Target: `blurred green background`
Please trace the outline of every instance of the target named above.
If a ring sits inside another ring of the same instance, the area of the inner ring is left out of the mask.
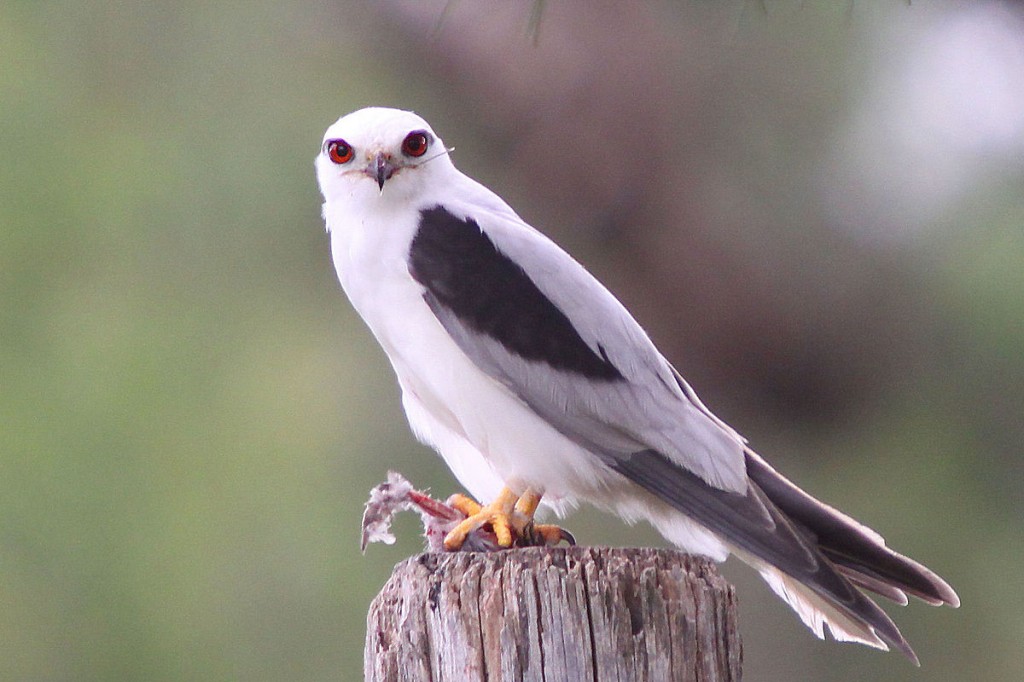
[[[506,2],[39,2],[0,3],[0,680],[359,680],[366,608],[395,562],[420,550],[414,519],[400,519],[398,544],[358,553],[360,513],[367,493],[391,467],[442,496],[457,489],[440,460],[410,437],[387,361],[342,296],[331,268],[312,165],[324,129],[340,115],[371,103],[416,109],[457,149],[454,160],[578,256],[622,298],[709,404],[796,482],[884,533],[891,545],[927,563],[959,589],[962,609],[890,608],[925,667],[860,647],[819,641],[743,566],[724,567],[739,588],[748,680],[1019,680],[1024,678],[1024,20],[1019,3],[805,2],[510,3]],[[567,523],[585,544],[662,544],[654,534],[585,509]]]

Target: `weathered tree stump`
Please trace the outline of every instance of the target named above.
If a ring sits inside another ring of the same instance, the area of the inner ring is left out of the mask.
[[[662,682],[669,681],[734,682],[740,680],[742,651],[737,625],[735,592],[708,560],[669,550],[570,547],[521,549],[487,553],[422,554],[400,563],[371,605],[367,620],[364,679],[375,682],[476,682],[515,681]]]

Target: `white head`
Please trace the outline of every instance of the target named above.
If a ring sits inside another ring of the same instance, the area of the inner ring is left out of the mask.
[[[321,149],[315,163],[318,180],[326,202],[361,200],[395,200],[421,193],[428,184],[454,169],[442,140],[434,133],[427,122],[413,112],[386,108],[372,107],[359,110],[342,117],[327,129]]]

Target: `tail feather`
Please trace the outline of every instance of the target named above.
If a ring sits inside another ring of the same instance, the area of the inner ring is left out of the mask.
[[[746,458],[748,475],[778,508],[796,525],[809,534],[822,553],[852,582],[900,603],[906,603],[906,594],[911,594],[932,605],[948,604],[955,607],[960,606],[959,598],[951,587],[932,571],[921,564],[886,547],[884,539],[881,535],[839,511],[815,499],[797,487],[777,472],[755,453],[748,449]]]
[[[889,646],[870,625],[835,608],[827,601],[795,580],[770,566],[757,566],[759,572],[769,587],[795,611],[805,625],[820,639],[824,639],[824,626],[827,625],[833,637],[841,641],[852,641],[883,650],[888,651]]]
[[[915,653],[889,618],[883,612],[882,617],[897,634],[897,638],[892,638],[878,631],[875,626],[866,622],[860,614],[852,614],[819,595],[805,585],[769,567],[764,567],[759,572],[773,591],[791,606],[805,624],[820,638],[824,638],[822,624],[827,625],[832,637],[838,641],[859,643],[871,647],[886,651],[892,646],[908,657],[915,666],[921,666]]]
[[[848,579],[842,570],[809,544],[816,557],[815,568],[792,575],[777,565],[768,563],[756,557],[747,557],[743,549],[734,549],[734,553],[756,568],[774,592],[790,605],[802,620],[819,638],[823,638],[823,624],[827,625],[833,637],[840,641],[852,641],[888,651],[891,646],[908,657],[915,665],[919,665],[918,658],[894,622],[879,606],[856,587],[856,583]],[[792,520],[784,516],[769,498],[766,503],[778,525],[790,527],[796,535],[806,539],[805,532]],[[751,487],[755,495],[767,497],[753,482]]]
[[[904,591],[883,581],[861,573],[844,566],[837,565],[836,570],[854,584],[886,598],[902,606],[908,605],[909,601],[907,595]]]
[[[825,625],[837,640],[858,642],[880,649],[896,648],[917,664],[916,655],[888,615],[859,588],[865,588],[904,605],[910,593],[930,603],[959,605],[959,599],[947,583],[925,567],[887,548],[881,535],[803,492],[748,449],[746,459],[749,484],[744,494],[718,489],[656,451],[647,450],[608,460],[613,468],[720,538],[732,552],[759,571],[773,590],[794,609],[804,623],[818,636],[823,638]]]

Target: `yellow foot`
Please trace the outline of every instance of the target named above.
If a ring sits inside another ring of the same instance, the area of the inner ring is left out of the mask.
[[[443,543],[447,551],[459,551],[471,533],[483,529],[492,531],[500,549],[514,546],[554,545],[564,541],[575,545],[575,540],[571,534],[558,526],[534,524],[534,515],[542,496],[528,489],[519,497],[508,488],[504,488],[490,505],[482,506],[464,495],[454,495],[446,503],[468,516],[448,533]]]
[[[509,488],[503,488],[496,499],[490,504],[482,507],[466,497],[459,495],[448,501],[450,505],[467,514],[467,518],[450,531],[445,538],[444,545],[448,551],[457,551],[461,548],[469,534],[487,525],[491,527],[499,546],[506,548],[512,546],[512,529],[510,517],[514,511],[517,497]]]

